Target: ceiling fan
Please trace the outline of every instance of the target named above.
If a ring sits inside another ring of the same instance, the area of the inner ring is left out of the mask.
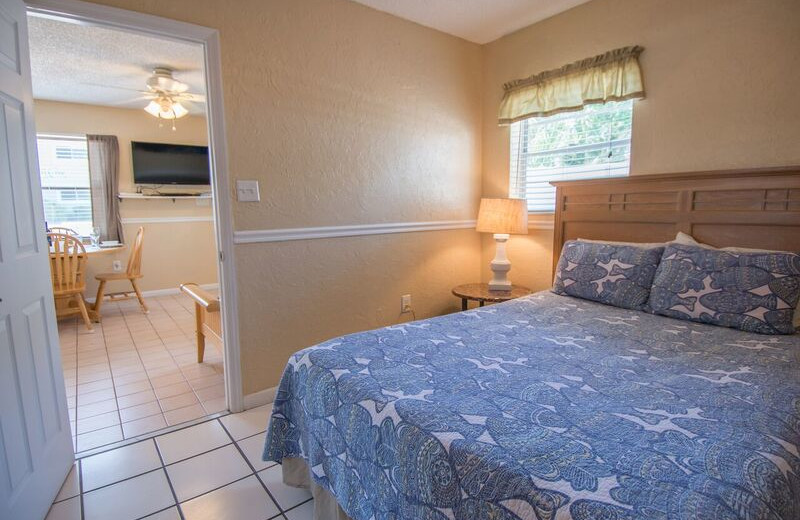
[[[189,87],[187,84],[174,79],[172,69],[165,67],[156,67],[146,82],[147,90],[142,92],[144,99],[151,100],[144,110],[153,116],[162,119],[172,120],[172,126],[175,131],[174,120],[186,116],[189,112],[182,102],[205,102],[205,96],[188,92]]]

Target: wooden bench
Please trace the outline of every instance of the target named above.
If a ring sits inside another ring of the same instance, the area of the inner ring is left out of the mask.
[[[193,299],[195,303],[196,335],[197,351],[197,362],[202,364],[204,356],[206,337],[211,338],[217,345],[223,346],[219,297],[212,294],[204,290],[194,283],[185,283],[180,286],[181,291]]]

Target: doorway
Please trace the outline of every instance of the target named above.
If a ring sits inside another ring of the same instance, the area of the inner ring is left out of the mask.
[[[209,157],[216,245],[220,253],[218,269],[222,304],[226,403],[231,411],[241,411],[242,403],[236,316],[235,272],[224,260],[231,258],[232,236],[222,104],[221,75],[218,32],[212,29],[73,0],[0,0],[0,24],[3,36],[0,51],[0,86],[1,124],[0,154],[7,159],[0,161],[0,213],[0,276],[3,293],[0,297],[0,353],[3,357],[2,398],[3,433],[0,446],[8,479],[0,496],[0,515],[4,518],[42,518],[71,469],[75,456],[71,437],[54,304],[54,279],[64,273],[62,261],[71,256],[70,273],[75,273],[74,264],[87,256],[80,239],[63,232],[50,244],[46,235],[40,174],[38,164],[27,25],[27,16],[31,14],[75,21],[85,25],[104,27],[202,45],[206,80]],[[88,314],[80,285],[70,275],[67,290],[76,290],[74,304]],[[80,252],[66,256],[51,244],[69,243]],[[126,278],[139,279],[135,257],[125,271]],[[137,249],[142,240],[134,239],[131,248]]]
[[[28,2],[29,43],[31,48],[36,122],[46,215],[50,225],[74,229],[86,241],[93,241],[86,270],[86,303],[95,305],[102,276],[111,275],[104,292],[129,292],[130,300],[103,299],[91,332],[80,316],[58,322],[74,449],[79,455],[210,415],[241,410],[241,391],[236,331],[233,271],[221,261],[231,249],[219,70],[218,47],[215,31],[81,2]],[[113,247],[116,236],[104,241],[91,205],[94,178],[64,184],[64,165],[84,164],[73,175],[96,176],[85,168],[92,156],[88,136],[115,136],[119,152],[117,199],[123,246]],[[154,153],[173,161],[207,146],[209,180],[156,179],[146,168]],[[124,275],[140,228],[144,233],[140,290],[133,291]],[[217,301],[217,335],[203,327],[212,311],[198,302]],[[177,96],[165,99],[158,87],[167,81]],[[207,345],[200,360],[199,339]],[[179,291],[183,283],[193,283],[186,292]],[[195,334],[198,328],[205,331],[201,339]]]

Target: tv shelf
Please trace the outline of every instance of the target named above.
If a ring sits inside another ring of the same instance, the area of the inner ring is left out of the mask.
[[[173,203],[177,199],[209,199],[212,197],[211,193],[185,194],[172,194],[168,193],[160,194],[149,194],[120,192],[117,197],[121,200],[130,199],[172,199]]]

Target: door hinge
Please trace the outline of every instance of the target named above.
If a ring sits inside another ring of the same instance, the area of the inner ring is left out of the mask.
[[[224,255],[223,251],[219,251],[219,260],[220,262],[224,262]]]

